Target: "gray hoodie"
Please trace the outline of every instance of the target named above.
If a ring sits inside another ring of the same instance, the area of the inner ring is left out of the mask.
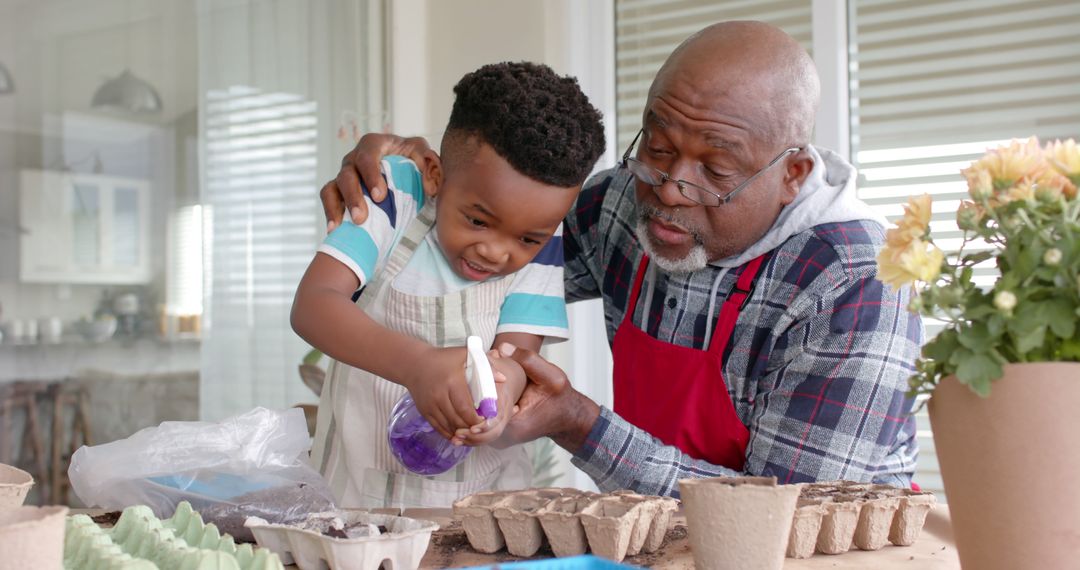
[[[814,162],[814,166],[801,187],[796,199],[782,210],[776,221],[764,236],[740,254],[712,262],[713,266],[730,268],[739,266],[777,247],[792,236],[818,225],[859,220],[872,220],[887,226],[887,220],[856,196],[856,186],[857,174],[855,168],[843,158],[831,150],[810,146],[808,150]]]

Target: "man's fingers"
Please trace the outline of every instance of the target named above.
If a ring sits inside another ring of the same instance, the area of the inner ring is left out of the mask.
[[[327,233],[332,232],[337,226],[341,224],[344,210],[344,202],[336,184],[336,180],[332,180],[324,185],[320,192],[320,198],[323,206],[325,219],[327,220]]]
[[[562,370],[533,351],[521,348],[513,347],[511,351],[506,348],[511,345],[504,343],[499,349],[501,354],[507,354],[520,365],[530,380],[543,387],[548,391],[555,393],[561,392],[567,382],[565,374]]]
[[[399,149],[402,139],[396,136],[377,133],[366,133],[359,141],[352,157],[351,165],[362,180],[373,201],[380,203],[386,198],[387,189],[380,167],[383,157],[390,154],[402,154]]]
[[[351,165],[344,165],[335,180],[337,188],[341,195],[351,219],[354,224],[360,225],[366,220],[367,214],[367,209],[357,172]]]

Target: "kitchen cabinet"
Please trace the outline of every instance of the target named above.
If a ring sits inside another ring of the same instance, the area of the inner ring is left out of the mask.
[[[121,177],[53,171],[25,170],[20,173],[20,224],[26,231],[20,238],[20,281],[31,283],[138,284],[150,281],[149,239],[150,187],[149,181]]]

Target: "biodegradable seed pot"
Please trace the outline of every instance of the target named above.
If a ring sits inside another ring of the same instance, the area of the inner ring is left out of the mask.
[[[691,548],[697,568],[723,570],[776,570],[782,568],[796,504],[800,491],[800,485],[777,485],[775,477],[700,478],[679,481],[680,491],[686,515]]]
[[[68,508],[60,506],[38,507],[24,507],[0,510],[0,568],[47,570],[61,570],[64,550],[65,520]]]
[[[33,477],[25,471],[6,464],[0,464],[0,510],[21,507],[34,483]]]

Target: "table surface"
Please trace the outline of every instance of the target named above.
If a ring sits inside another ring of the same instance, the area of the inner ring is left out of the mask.
[[[785,559],[784,570],[793,570],[827,568],[840,570],[873,568],[877,570],[905,569],[960,570],[960,565],[952,533],[947,505],[939,505],[928,516],[922,533],[918,541],[910,547],[899,547],[888,545],[877,551],[862,551],[855,549],[840,555],[826,555],[818,554],[806,559]],[[455,549],[441,548],[434,539],[420,565],[420,569],[429,569],[493,565],[506,562],[524,560],[510,555],[504,551],[494,554],[477,553],[467,546]],[[658,569],[689,570],[695,568],[686,533],[674,532],[657,553],[628,557],[622,563]],[[401,515],[438,522],[443,530],[451,526],[453,519],[450,509],[407,509]],[[671,520],[671,528],[685,527],[685,518],[677,513]],[[101,509],[73,509],[71,513],[101,514]],[[543,549],[540,555],[529,560],[545,558]],[[462,533],[458,524],[451,528]]]
[[[947,506],[939,505],[928,516],[922,533],[918,541],[910,547],[897,547],[890,544],[877,551],[862,551],[855,549],[840,555],[826,555],[818,554],[806,559],[785,559],[784,570],[794,570],[823,568],[836,569],[860,569],[873,568],[877,570],[906,569],[960,570],[960,565],[952,534]],[[678,533],[679,537],[673,540],[669,538],[657,553],[628,557],[622,563],[658,569],[694,569],[694,563],[688,539],[684,533]],[[476,552],[467,547],[452,553],[440,548],[433,542],[421,563],[421,569],[472,566],[482,566],[520,560],[503,552],[489,555]],[[442,509],[409,509],[402,515],[436,521],[444,528],[453,521],[450,511]],[[671,527],[685,526],[685,518],[678,514],[672,518]]]

